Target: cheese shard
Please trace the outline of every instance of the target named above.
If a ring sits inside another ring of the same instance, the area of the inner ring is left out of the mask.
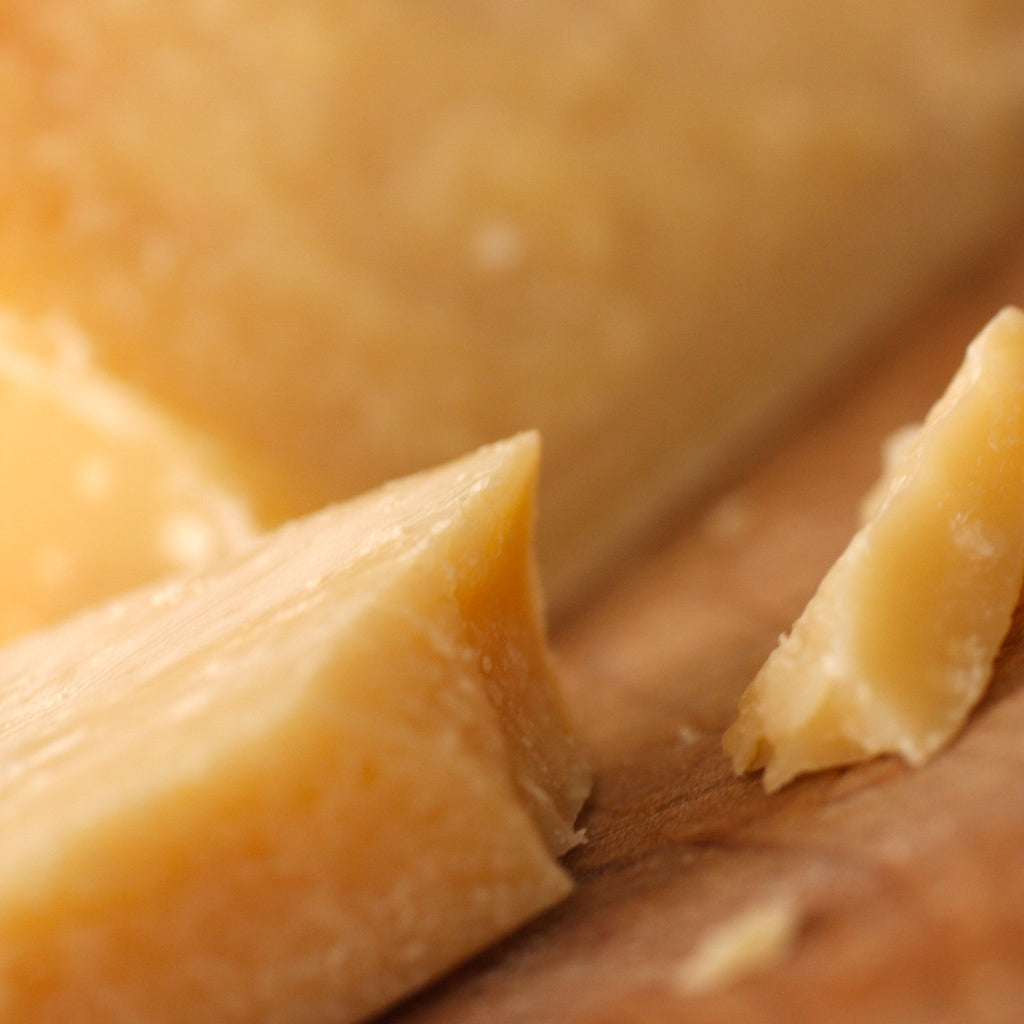
[[[212,446],[190,433],[141,394],[112,379],[91,363],[88,344],[68,323],[32,322],[4,313],[0,317],[0,562],[0,639],[44,625],[89,604],[169,573],[198,567],[247,544],[258,532],[248,506]]]
[[[546,460],[538,540],[547,593],[558,610],[579,599],[649,531],[705,488],[884,326],[1008,234],[1024,214],[1024,12],[1018,0],[831,0],[780,0],[755,11],[747,0],[580,0],[401,3],[307,0],[4,0],[0,22],[0,297],[71,316],[101,345],[104,363],[288,477],[290,514],[312,509],[530,426],[543,430]]]
[[[38,1024],[88,1024],[114,1020],[200,1024],[345,1024],[383,1007],[567,894],[572,883],[554,858],[580,839],[573,826],[590,778],[566,722],[543,633],[531,546],[537,437],[523,434],[456,462],[283,527],[213,570],[142,590],[6,646],[0,658],[0,1019]]]
[[[745,908],[707,932],[687,959],[680,964],[675,979],[678,988],[685,994],[700,994],[719,990],[744,980],[752,975],[766,972],[781,963],[790,951],[802,922],[802,913],[791,899],[776,898],[772,901]]]
[[[724,746],[738,772],[764,767],[764,786],[772,791],[801,773],[890,753],[918,766],[956,735],[986,687],[998,649],[1008,629],[1024,575],[1024,313],[1008,307],[973,341],[957,374],[916,435],[900,441],[885,497],[826,576],[789,635],[784,637],[742,697],[737,720],[724,735]]]

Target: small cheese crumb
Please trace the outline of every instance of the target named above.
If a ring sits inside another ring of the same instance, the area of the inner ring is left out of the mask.
[[[677,736],[680,743],[684,746],[691,746],[697,742],[701,737],[702,733],[694,726],[688,723],[685,723],[677,729]]]
[[[749,535],[753,525],[753,512],[748,501],[737,493],[722,498],[708,510],[701,523],[701,530],[707,538],[718,544],[736,544]]]
[[[679,967],[675,980],[679,988],[689,995],[717,990],[742,980],[750,975],[767,971],[783,961],[792,949],[801,921],[795,905],[788,899],[748,907],[706,933],[691,954]]]
[[[158,548],[168,561],[183,568],[197,568],[210,561],[217,548],[220,539],[215,528],[200,515],[188,512],[179,512],[166,517],[159,529]]]
[[[912,447],[918,441],[923,424],[916,422],[907,424],[897,429],[884,439],[881,446],[881,471],[878,479],[863,497],[859,506],[858,515],[859,522],[862,526],[871,520],[881,507],[893,484],[896,476]]]

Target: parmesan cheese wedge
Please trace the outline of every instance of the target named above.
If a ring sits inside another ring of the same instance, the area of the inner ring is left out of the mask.
[[[544,638],[530,545],[537,437],[525,435],[282,528],[213,570],[135,592],[53,628],[13,642],[0,655],[0,1018],[48,1024],[145,1021],[149,1024],[344,1024],[378,1010],[567,894],[571,880],[554,858],[578,840],[573,824],[590,780],[565,718]]]
[[[0,315],[0,553],[0,639],[44,625],[89,604],[169,573],[200,567],[250,541],[258,533],[249,505],[228,470],[226,456],[155,406],[150,399],[94,366],[87,341],[66,322],[30,322],[7,313]]]
[[[1019,596],[1024,575],[1024,314],[1013,308],[1002,311],[969,347],[962,366],[915,436],[904,435],[893,448],[884,498],[876,491],[867,510],[875,510],[830,571],[789,635],[784,637],[741,699],[738,719],[725,734],[724,745],[738,772],[764,767],[764,787],[773,791],[800,773],[892,753],[918,766],[954,737],[983,693]]]
[[[534,425],[543,431],[546,461],[538,540],[546,591],[557,610],[579,600],[642,538],[740,458],[889,322],[1013,230],[1024,212],[1024,11],[1019,3],[970,0],[780,0],[755,10],[747,0],[613,0],[609,2],[365,3],[316,0],[4,0],[0,44],[0,298],[70,316],[97,340],[105,364],[268,465],[288,482],[277,494],[287,516],[307,511]]]

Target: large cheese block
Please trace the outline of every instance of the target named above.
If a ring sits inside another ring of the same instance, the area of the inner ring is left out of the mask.
[[[242,547],[258,533],[239,473],[232,472],[229,455],[154,405],[146,396],[109,377],[93,364],[88,343],[71,325],[55,321],[31,323],[4,312],[0,317],[0,485],[0,640],[45,624],[120,591],[180,570],[198,568]]]
[[[970,346],[962,366],[917,433],[903,434],[890,453],[891,464],[867,508],[871,515],[824,579],[799,620],[774,651],[741,699],[738,719],[725,734],[724,744],[738,771],[764,768],[764,785],[771,791],[803,772],[891,753],[919,765],[955,737],[986,687],[998,649],[1008,629],[1024,577],[1024,313],[1008,308],[993,320]]]
[[[765,6],[741,0],[498,0],[446,4],[228,0],[5,0],[0,35],[0,299],[71,315],[98,341],[109,364],[263,458],[284,477],[285,511],[311,508],[524,428],[541,428],[549,467],[541,497],[541,559],[552,604],[562,609],[639,537],[757,440],[890,317],[1009,230],[1024,211],[1024,4],[1019,0],[784,0]]]
[[[572,825],[588,788],[588,775],[565,718],[545,641],[530,542],[538,442],[527,434],[280,529],[213,570],[144,589],[6,646],[0,658],[0,1019],[34,1023],[345,1024],[378,1009],[566,895],[571,880],[554,858],[579,839]]]

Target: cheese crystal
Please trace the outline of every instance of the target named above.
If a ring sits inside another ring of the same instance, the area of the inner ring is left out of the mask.
[[[31,322],[6,312],[0,316],[0,563],[4,566],[0,594],[0,640],[43,625],[97,601],[172,572],[197,568],[248,543],[258,533],[250,509],[219,454],[207,440],[192,434],[147,398],[94,366],[87,342],[70,324],[53,321]]]
[[[530,546],[537,437],[525,435],[282,528],[213,570],[142,590],[5,647],[0,659],[0,1018],[41,1024],[94,1024],[98,1021],[207,1024],[339,1024],[365,1017],[567,894],[571,880],[553,858],[579,839],[572,826],[590,780],[564,716],[543,635]]]
[[[893,450],[884,497],[874,493],[867,510],[875,510],[827,575],[789,635],[783,638],[741,699],[737,721],[725,733],[724,746],[738,772],[764,767],[764,787],[773,791],[800,773],[892,753],[917,766],[954,737],[985,689],[997,651],[1009,627],[1024,575],[1024,314],[1013,308],[1002,311],[970,345],[962,366],[915,436],[904,435]]]

